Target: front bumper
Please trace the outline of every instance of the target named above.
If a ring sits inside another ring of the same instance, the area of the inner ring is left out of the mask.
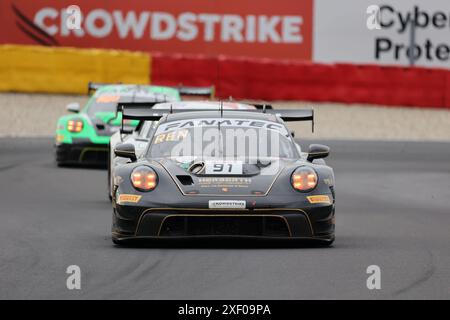
[[[89,141],[80,141],[69,144],[64,143],[56,145],[56,160],[58,164],[70,164],[74,165],[78,164],[93,165],[106,165],[108,160],[108,144],[95,144]]]
[[[278,239],[316,240],[331,243],[334,239],[334,205],[324,206],[306,210],[301,209],[275,208],[243,210],[184,209],[178,208],[143,208],[117,205],[114,210],[112,234],[114,240],[164,239],[227,238]]]

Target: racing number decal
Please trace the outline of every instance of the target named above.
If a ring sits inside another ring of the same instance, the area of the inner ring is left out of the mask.
[[[219,173],[223,172],[227,170],[228,173],[232,172],[233,164],[229,163],[231,164],[224,165],[226,164],[222,164],[216,163],[218,164],[214,164],[213,168],[213,172],[215,173]],[[225,168],[226,165],[228,168],[228,170],[226,169]]]
[[[205,166],[205,174],[216,175],[240,175],[243,173],[242,162],[237,161],[235,162],[219,162],[221,163],[215,162],[207,162]]]

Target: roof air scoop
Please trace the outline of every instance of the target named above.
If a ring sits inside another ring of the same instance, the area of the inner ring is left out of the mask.
[[[196,162],[192,164],[188,169],[189,172],[196,175],[200,174],[204,171],[205,167],[205,163],[203,162]]]

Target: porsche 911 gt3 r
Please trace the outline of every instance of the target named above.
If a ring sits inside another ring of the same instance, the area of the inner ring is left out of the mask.
[[[145,121],[138,124],[135,131],[126,133],[121,131],[119,131],[113,134],[110,140],[108,172],[108,195],[111,200],[112,194],[112,182],[111,180],[114,175],[115,166],[125,163],[126,159],[116,156],[114,152],[111,152],[118,143],[129,143],[134,145],[137,158],[144,152],[155,129],[157,124],[157,121]],[[150,104],[147,105],[143,104],[143,108],[151,108],[155,110],[164,109],[182,110],[185,109],[198,110],[219,109],[220,106],[216,102],[204,101],[180,101],[176,102],[158,103],[154,105]],[[254,105],[231,102],[223,102],[221,107],[228,110],[254,110],[257,108]],[[207,91],[193,88],[188,88],[197,95],[201,93],[208,93]],[[131,104],[121,104],[122,108],[125,108],[129,106],[136,107],[137,104],[129,103]]]
[[[112,238],[115,244],[137,239],[149,240],[214,237],[227,238],[231,237],[302,240],[312,240],[330,245],[334,240],[335,225],[334,220],[335,207],[334,176],[333,170],[322,161],[329,153],[329,148],[321,145],[311,145],[307,154],[300,153],[291,135],[285,125],[285,121],[313,121],[313,112],[309,110],[256,110],[237,111],[224,109],[207,111],[183,110],[148,110],[132,108],[123,111],[123,119],[159,120],[146,149],[137,159],[134,144],[118,144],[115,149],[116,156],[128,158],[128,163],[117,166],[113,180],[113,215]]]
[[[124,102],[153,102],[178,101],[188,96],[205,96],[212,97],[214,93],[214,87],[173,87],[149,85],[101,84],[89,83],[88,90],[89,94],[95,92],[81,111],[77,103],[68,105],[67,110],[75,114],[62,116],[57,122],[56,139],[56,161],[58,165],[77,164],[95,164],[106,165],[108,161],[109,142],[111,135],[123,128],[121,114],[117,112],[117,104]],[[125,129],[131,131],[139,122],[132,120],[125,124]]]
[[[58,165],[75,164],[95,164],[106,165],[107,161],[108,149],[110,137],[113,133],[119,130],[121,125],[121,115],[116,114],[117,104],[118,102],[144,101],[148,102],[155,101],[159,102],[180,100],[180,94],[177,89],[169,87],[142,85],[125,85],[121,84],[111,85],[102,85],[89,83],[88,92],[96,91],[88,101],[82,110],[78,104],[69,104],[66,109],[75,114],[62,116],[57,122],[56,139],[56,161]],[[136,125],[138,121],[130,121],[125,125],[132,127]]]

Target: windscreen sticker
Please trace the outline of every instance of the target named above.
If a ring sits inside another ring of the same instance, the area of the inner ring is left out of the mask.
[[[97,103],[111,103],[118,102],[120,98],[120,96],[118,95],[100,95],[96,100]]]
[[[189,132],[189,131],[185,129],[183,130],[178,130],[165,133],[161,133],[156,135],[155,137],[154,144],[159,144],[165,142],[169,142],[180,141],[184,139],[188,136]]]
[[[269,130],[277,131],[286,136],[287,132],[285,127],[281,124],[275,122],[262,120],[257,120],[235,119],[213,118],[208,118],[206,119],[192,119],[181,121],[176,121],[172,122],[164,123],[159,126],[157,130],[157,134],[167,132],[176,129],[203,127],[232,127],[253,128],[257,129],[262,128]]]

